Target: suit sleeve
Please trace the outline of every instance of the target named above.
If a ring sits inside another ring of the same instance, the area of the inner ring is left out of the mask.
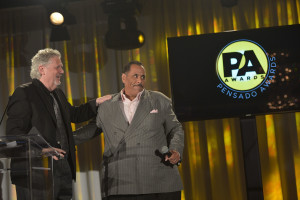
[[[172,108],[171,100],[167,99],[168,100],[164,101],[164,108],[165,120],[164,124],[165,130],[167,134],[167,138],[170,150],[175,150],[179,152],[182,158],[183,153],[184,143],[184,132],[181,123],[178,121],[176,116]]]
[[[94,118],[86,125],[80,128],[73,132],[74,142],[75,140],[75,145],[77,145],[87,141],[101,134],[103,130],[100,122],[100,117],[98,113],[98,116]],[[98,107],[98,111],[99,113],[101,108],[102,104],[101,103]]]
[[[95,99],[88,102],[79,106],[73,106],[67,101],[66,97],[62,91],[58,89],[57,93],[62,101],[64,101],[63,105],[65,105],[69,115],[70,119],[71,122],[76,123],[80,123],[91,119],[95,117],[97,112],[96,101]]]
[[[83,104],[79,106],[71,106],[68,102],[69,106],[70,114],[71,118],[71,122],[76,123],[80,123],[91,119],[96,116],[96,100],[92,100],[87,103]]]
[[[8,107],[7,114],[8,118],[6,124],[6,134],[9,135],[23,135],[28,133],[31,127],[31,117],[32,113],[31,108],[26,96],[25,89],[18,87],[10,98],[8,103]]]
[[[102,129],[97,127],[95,119],[91,120],[88,124],[80,128],[73,132],[73,136],[75,144],[76,145],[80,144],[89,140],[101,134],[102,130]]]

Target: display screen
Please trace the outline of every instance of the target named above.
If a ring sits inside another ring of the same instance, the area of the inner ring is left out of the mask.
[[[170,76],[173,102],[175,112],[180,121],[191,121],[235,117],[242,117],[254,115],[299,111],[300,105],[300,25],[285,26],[208,34],[189,36],[168,38],[168,45]]]

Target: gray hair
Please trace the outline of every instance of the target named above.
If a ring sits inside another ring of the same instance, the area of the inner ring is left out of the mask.
[[[39,66],[48,64],[50,59],[53,57],[57,57],[61,58],[61,55],[59,51],[54,49],[48,48],[43,49],[39,50],[37,54],[31,59],[31,70],[30,75],[32,79],[39,79],[41,78],[41,74],[39,72]]]

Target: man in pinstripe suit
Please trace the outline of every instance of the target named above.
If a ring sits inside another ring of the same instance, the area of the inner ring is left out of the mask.
[[[184,133],[181,125],[177,119],[173,111],[170,99],[160,92],[145,90],[144,86],[146,75],[145,70],[141,62],[133,61],[124,66],[122,77],[122,81],[124,84],[124,89],[119,93],[112,95],[112,99],[102,103],[99,107],[96,122],[97,127],[103,131],[105,139],[105,147],[103,158],[101,173],[101,184],[102,196],[106,200],[130,200],[134,199],[139,200],[180,200],[183,187],[177,166],[181,159],[184,145]],[[74,137],[76,143],[81,142],[81,138],[88,139],[96,132],[92,129],[81,129],[76,132]],[[167,146],[172,154],[168,156],[162,155],[159,150],[164,146]]]

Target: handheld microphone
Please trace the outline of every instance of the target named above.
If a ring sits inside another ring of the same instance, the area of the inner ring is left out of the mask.
[[[168,155],[166,156],[171,157],[172,153],[170,152],[168,147],[166,146],[162,146],[164,147],[161,147],[159,151],[160,151],[160,152],[163,156]],[[180,166],[181,160],[180,160],[174,165]]]
[[[164,146],[160,148],[160,153],[165,156],[166,155],[169,157],[173,154],[170,152],[168,147],[166,146]]]

